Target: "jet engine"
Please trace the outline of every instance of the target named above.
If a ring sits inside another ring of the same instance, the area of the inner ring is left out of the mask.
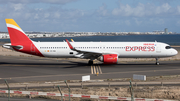
[[[104,62],[104,64],[117,64],[118,62],[118,55],[116,54],[105,54],[107,55],[103,55],[98,58],[99,61]]]

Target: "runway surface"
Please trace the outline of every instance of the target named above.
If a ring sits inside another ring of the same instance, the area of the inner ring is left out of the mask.
[[[116,65],[105,65],[101,64],[92,66],[87,66],[87,61],[83,61],[67,60],[68,59],[58,61],[55,59],[44,58],[30,57],[22,57],[4,56],[0,56],[0,83],[4,83],[4,79],[6,79],[11,83],[21,82],[38,81],[44,81],[65,80],[81,80],[83,75],[91,75],[91,80],[94,79],[104,79],[125,78],[132,78],[133,74],[139,74],[149,76],[173,75],[179,75],[180,73],[180,61],[160,61],[160,65],[155,65],[155,61],[137,62],[128,62],[120,63]],[[97,72],[102,73],[97,76],[93,73]]]

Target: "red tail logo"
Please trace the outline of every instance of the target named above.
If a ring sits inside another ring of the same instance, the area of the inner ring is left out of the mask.
[[[41,53],[36,47],[32,41],[28,38],[24,32],[13,19],[5,19],[6,21],[7,26],[11,42],[11,46],[12,45],[14,50],[30,54],[34,55],[43,56]],[[21,47],[22,48],[17,48],[17,47]]]

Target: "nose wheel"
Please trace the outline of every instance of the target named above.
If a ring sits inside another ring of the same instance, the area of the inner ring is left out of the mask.
[[[156,65],[159,65],[158,58],[156,58]]]

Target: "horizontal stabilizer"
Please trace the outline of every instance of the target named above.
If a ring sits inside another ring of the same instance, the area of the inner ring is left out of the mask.
[[[16,46],[10,44],[12,43],[7,43],[9,44],[5,44],[1,47],[9,49],[14,49],[14,48],[19,50],[24,48],[23,47],[23,46],[18,45]]]

